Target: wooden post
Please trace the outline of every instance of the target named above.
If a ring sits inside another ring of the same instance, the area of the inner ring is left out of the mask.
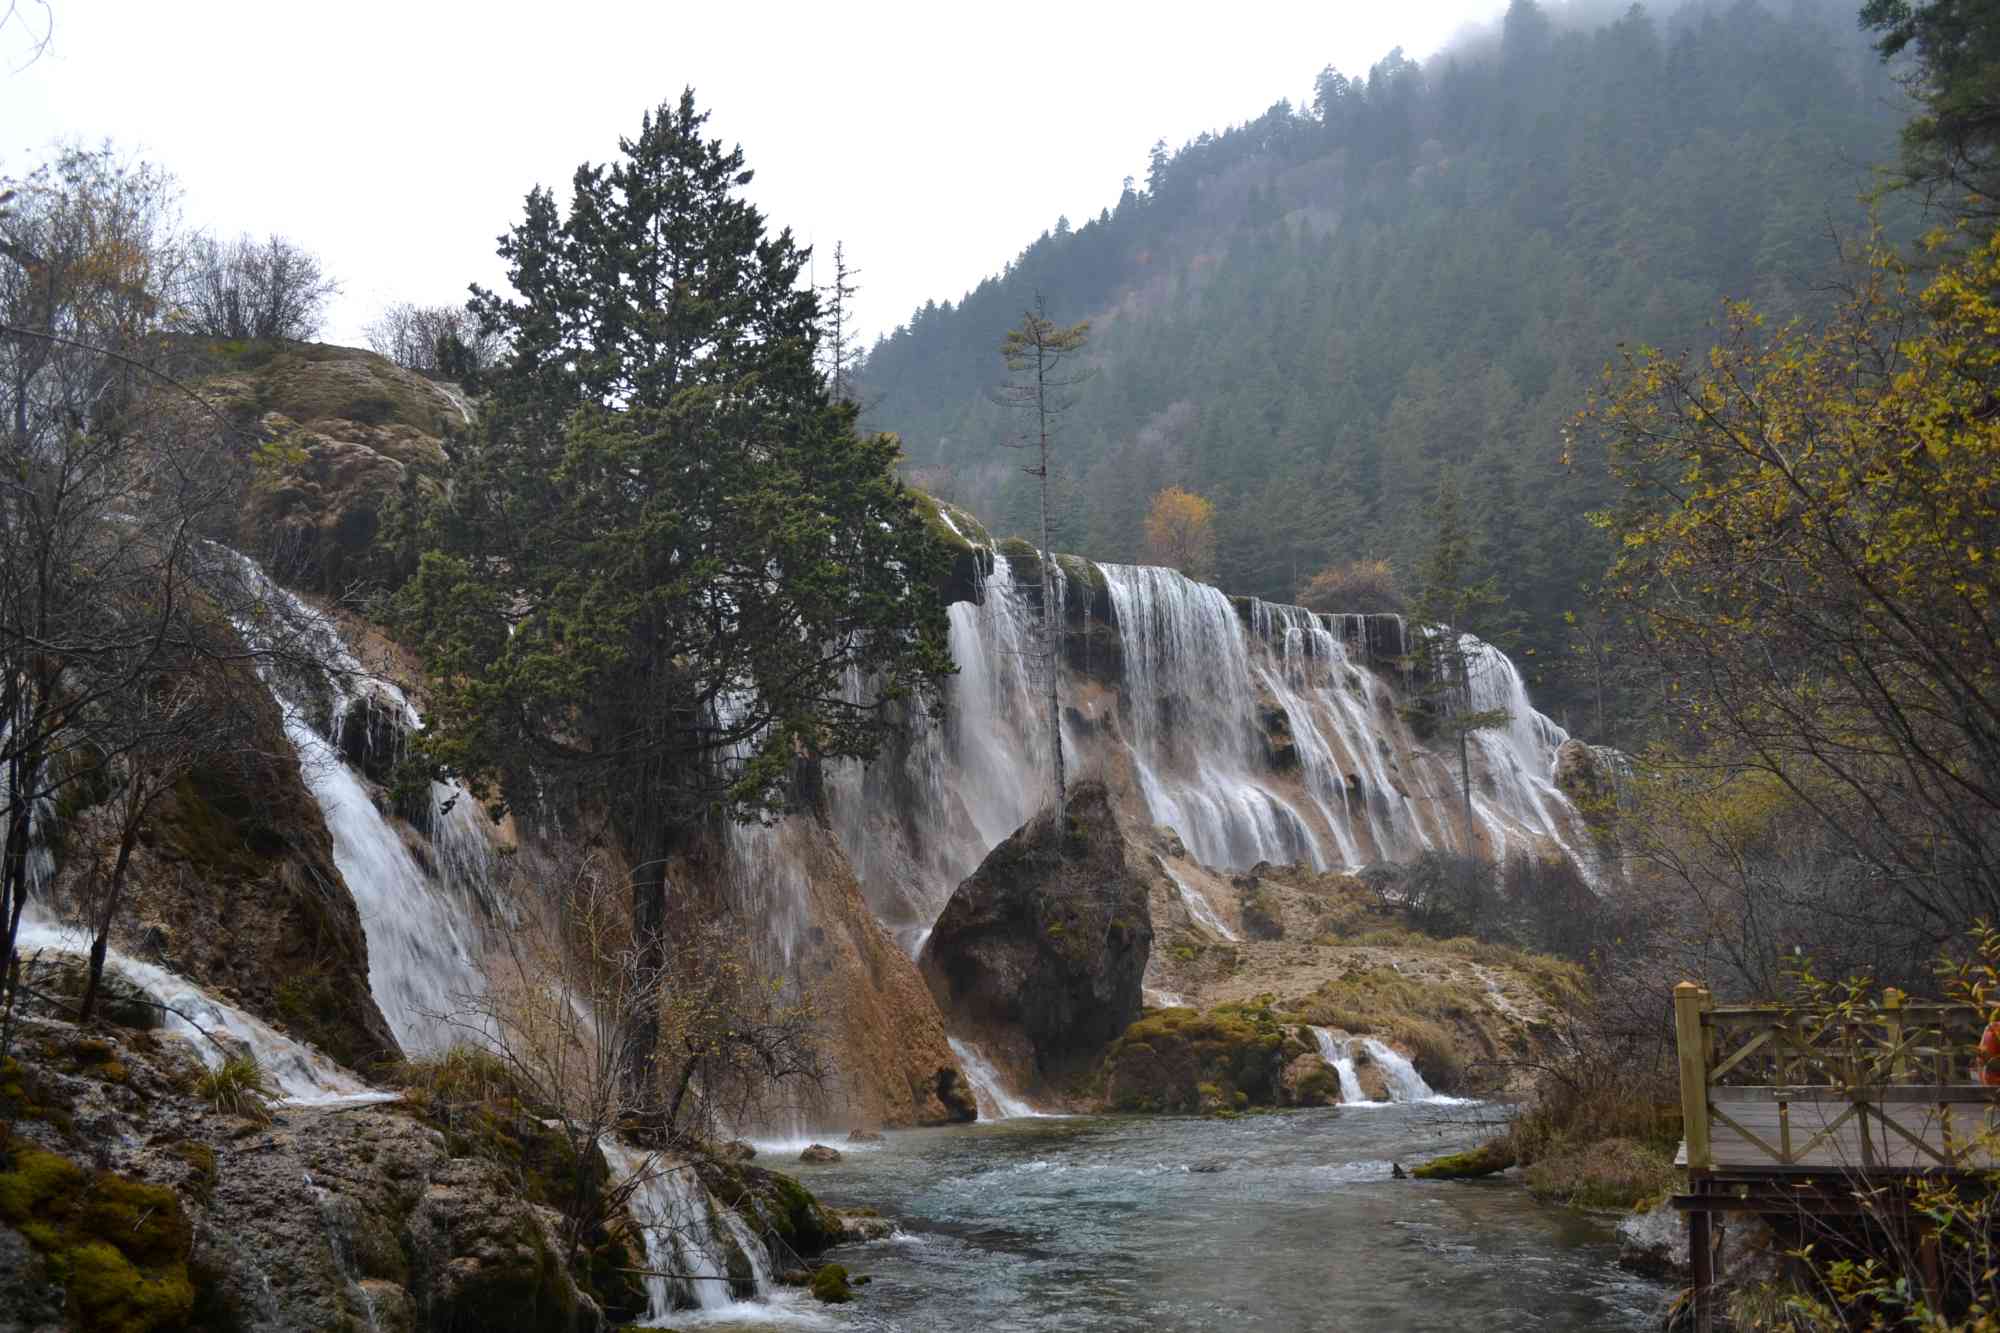
[[[1913,1081],[1912,1068],[1906,1052],[1901,1049],[1904,1038],[1904,1018],[1902,1010],[1905,996],[1898,988],[1890,987],[1884,989],[1881,1005],[1885,1038],[1894,1053],[1885,1083],[1906,1084]]]
[[[1714,1254],[1712,1232],[1712,1216],[1706,1206],[1709,1181],[1702,1179],[1693,1183],[1692,1188],[1699,1198],[1696,1206],[1688,1215],[1689,1256],[1692,1279],[1692,1301],[1693,1333],[1714,1333]]]
[[[1926,1302],[1934,1316],[1943,1316],[1945,1291],[1938,1235],[1934,1226],[1924,1225],[1920,1230],[1918,1246],[1919,1269]]]
[[[1692,982],[1683,982],[1676,986],[1673,996],[1685,1143],[1687,1148],[1687,1165],[1690,1172],[1707,1171],[1711,1166],[1708,1113],[1706,1050],[1701,1017],[1708,1004],[1709,992]],[[1703,1235],[1708,1231],[1704,1222]]]

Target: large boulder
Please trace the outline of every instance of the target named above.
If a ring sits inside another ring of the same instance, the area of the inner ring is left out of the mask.
[[[1314,1053],[1310,1057],[1322,1072],[1314,1078],[1314,1064],[1301,1064],[1311,1047],[1267,1006],[1222,1005],[1204,1013],[1183,1006],[1148,1012],[1118,1039],[1104,1061],[1104,1096],[1110,1106],[1121,1111],[1200,1112],[1286,1104],[1315,1104],[1315,1096],[1331,1091],[1337,1101],[1338,1079]],[[1297,1066],[1297,1079],[1288,1090],[1285,1074]]]
[[[919,965],[940,1007],[1028,1086],[1068,1077],[1087,1069],[1142,1012],[1142,982],[1153,938],[1147,885],[1127,864],[1124,841],[1107,788],[1097,781],[1073,786],[1063,816],[1047,808],[999,845],[953,894],[919,955]]]

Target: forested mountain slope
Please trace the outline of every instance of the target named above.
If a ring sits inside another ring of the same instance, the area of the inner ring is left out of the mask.
[[[1001,377],[1000,338],[1040,293],[1056,321],[1092,320],[1095,378],[1077,392],[1060,441],[1057,545],[1108,559],[1136,558],[1149,499],[1163,486],[1186,485],[1216,502],[1217,582],[1232,592],[1290,599],[1301,580],[1333,561],[1387,555],[1407,579],[1430,542],[1426,512],[1444,469],[1455,469],[1475,515],[1480,571],[1497,573],[1539,684],[1561,708],[1562,615],[1604,568],[1604,546],[1583,518],[1605,494],[1590,468],[1564,469],[1559,436],[1620,344],[1703,345],[1725,299],[1747,299],[1777,318],[1821,309],[1843,245],[1866,237],[1873,165],[1891,161],[1907,101],[1857,30],[1852,0],[1804,0],[1592,16],[1516,0],[1497,30],[1420,65],[1395,52],[1359,79],[1323,71],[1309,110],[1281,102],[1250,123],[1154,155],[1147,181],[1081,228],[1062,221],[959,303],[928,304],[868,355],[860,378],[870,426],[900,432],[912,478],[1009,531],[1030,532],[1034,482],[999,444],[1017,430],[990,392]],[[1897,197],[1877,209],[1893,235],[1914,231],[1913,204]]]

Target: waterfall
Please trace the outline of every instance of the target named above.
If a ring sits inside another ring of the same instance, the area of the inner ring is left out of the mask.
[[[718,1220],[748,1260],[756,1295],[769,1292],[771,1267],[768,1252],[737,1215],[715,1201],[690,1166],[679,1163],[663,1164],[657,1155],[642,1152],[620,1142],[606,1141],[601,1146],[610,1165],[621,1179],[635,1183],[628,1208],[640,1230],[650,1271],[644,1282],[648,1297],[647,1323],[654,1324],[668,1320],[677,1309],[719,1310],[730,1306],[735,1296],[726,1252],[715,1232]]]
[[[107,952],[107,970],[124,976],[166,1008],[165,1030],[187,1038],[200,1060],[213,1069],[235,1052],[218,1047],[210,1034],[252,1056],[276,1085],[285,1101],[302,1105],[394,1099],[395,1094],[380,1093],[314,1049],[282,1035],[258,1019],[166,969],[111,950]],[[41,949],[85,956],[91,944],[87,932],[55,926],[37,914],[24,918],[18,941],[19,955],[25,960]]]
[[[1411,1062],[1386,1044],[1372,1037],[1338,1037],[1328,1029],[1316,1026],[1311,1028],[1322,1059],[1334,1069],[1339,1080],[1343,1106],[1378,1106],[1416,1103],[1455,1104],[1463,1100],[1437,1094],[1427,1083]],[[1354,1053],[1357,1047],[1364,1050],[1372,1062],[1381,1068],[1388,1097],[1386,1101],[1375,1101],[1366,1097],[1360,1085]]]
[[[914,709],[905,714],[906,732],[873,764],[839,763],[828,769],[827,784],[832,825],[877,915],[913,958],[952,890],[1001,842],[1047,802],[1050,762],[1044,701],[1035,687],[1036,614],[1005,556],[995,551],[977,602],[961,601],[948,607],[949,646],[959,672],[948,682],[945,705],[936,716]]]
[[[1072,649],[1063,662],[1064,743],[1072,772],[1106,777],[1136,818],[1175,830],[1193,861],[1219,870],[1244,870],[1261,861],[1349,869],[1447,847],[1495,855],[1545,845],[1585,863],[1580,816],[1551,782],[1561,729],[1533,709],[1518,671],[1500,651],[1472,639],[1471,707],[1506,709],[1507,726],[1473,734],[1473,828],[1464,826],[1455,746],[1433,748],[1417,738],[1399,711],[1410,691],[1406,639],[1422,631],[1393,616],[1343,616],[1226,595],[1167,569],[1065,560],[1059,561]],[[827,783],[830,820],[878,915],[912,953],[957,884],[1045,802],[1048,761],[1045,703],[1034,687],[1036,606],[1004,555],[994,550],[978,599],[949,607],[952,655],[959,667],[936,717],[912,712],[905,731],[873,765],[835,765]],[[1232,936],[1198,890],[1181,886],[1190,911],[1207,929]],[[1118,646],[1101,657],[1075,648],[1080,627],[1095,635],[1107,622]]]
[[[1131,720],[1130,755],[1154,822],[1176,829],[1197,861],[1217,867],[1247,867],[1260,861],[1328,865],[1318,840],[1293,806],[1254,774],[1255,687],[1244,630],[1228,598],[1218,590],[1157,567],[1100,565],[1121,638],[1126,712]]]
[[[999,1119],[1036,1117],[1044,1115],[1026,1101],[1008,1092],[997,1071],[976,1047],[960,1038],[951,1037],[949,1043],[973,1089],[982,1119]]]
[[[390,713],[406,734],[421,729],[420,714],[396,685],[368,675],[332,619],[275,582],[242,554],[216,547],[218,557],[254,595],[267,615],[238,622],[238,629],[253,646],[271,652],[274,621],[299,640],[322,667],[330,699],[314,697],[319,680],[301,680],[284,670],[282,653],[260,661],[259,668],[281,709],[285,732],[299,759],[301,775],[319,807],[332,837],[334,860],[354,900],[367,939],[370,990],[399,1044],[413,1056],[441,1049],[467,1033],[441,1019],[466,1012],[466,998],[484,993],[486,983],[477,962],[474,901],[492,899],[492,846],[476,801],[456,787],[432,783],[430,822],[437,875],[420,865],[399,829],[382,814],[365,782],[345,761],[329,738],[344,735],[351,721],[377,710]],[[316,728],[315,711],[326,705],[326,722]]]
[[[1351,1055],[1346,1045],[1325,1028],[1315,1026],[1310,1029],[1314,1034],[1322,1059],[1336,1071],[1341,1091],[1341,1100],[1344,1105],[1365,1104],[1367,1100],[1362,1094]]]
[[[1240,939],[1215,910],[1205,894],[1198,887],[1191,885],[1163,858],[1155,855],[1154,862],[1175,886],[1178,894],[1196,921],[1226,941],[1236,941]]]

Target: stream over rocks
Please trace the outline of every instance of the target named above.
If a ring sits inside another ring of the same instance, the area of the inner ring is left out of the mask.
[[[1393,1181],[1390,1166],[1469,1146],[1480,1137],[1481,1108],[1398,1103],[1364,1110],[1328,1108],[1227,1121],[1160,1117],[1073,1117],[892,1133],[877,1151],[801,1174],[831,1206],[874,1205],[899,1224],[888,1239],[840,1248],[827,1257],[873,1279],[858,1302],[817,1320],[823,1327],[871,1330],[969,1329],[1176,1330],[1636,1330],[1657,1328],[1667,1289],[1616,1268],[1614,1227],[1606,1220],[1538,1206],[1514,1183]]]

